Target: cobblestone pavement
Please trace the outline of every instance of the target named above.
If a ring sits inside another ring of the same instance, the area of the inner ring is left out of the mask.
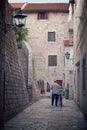
[[[49,98],[42,98],[41,100],[33,104],[26,109],[15,117],[5,124],[5,128],[2,130],[87,130],[87,122],[84,118],[82,114],[79,110],[79,109],[74,102],[75,101],[63,99],[63,107],[57,106],[58,107],[52,106],[51,105],[51,99]]]

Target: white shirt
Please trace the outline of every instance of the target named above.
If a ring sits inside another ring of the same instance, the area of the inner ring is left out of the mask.
[[[52,94],[59,94],[59,87],[60,87],[57,83],[53,83],[51,86],[52,92]]]

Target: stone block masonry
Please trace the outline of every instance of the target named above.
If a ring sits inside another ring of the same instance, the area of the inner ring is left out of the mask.
[[[7,4],[7,0],[4,1],[4,3],[0,0],[0,7],[3,7],[1,8],[0,9],[0,127],[3,126],[4,122],[11,118],[15,115],[21,111],[29,105],[29,98],[28,93],[26,87],[26,85],[23,72],[21,65],[20,60],[18,56],[17,48],[16,43],[15,36],[12,25],[12,12],[8,3]]]
[[[4,88],[3,90],[4,86],[4,67],[5,63],[4,61],[5,57],[4,59],[5,52],[4,50],[5,44],[4,45],[5,42],[4,36],[5,30],[4,21],[3,16],[4,18],[4,7],[2,7],[2,4],[4,6],[4,0],[3,2],[0,0],[0,127],[3,127],[4,123],[4,105],[3,100],[4,102],[3,92]]]
[[[15,37],[14,33],[12,29],[9,30],[11,31],[8,31],[5,38],[6,38],[5,51],[5,118],[6,120],[13,116],[15,114],[16,114],[22,110],[27,106],[29,102],[28,95],[27,91],[24,77],[22,68],[20,62],[18,55],[17,48],[15,44],[15,40],[14,36]]]

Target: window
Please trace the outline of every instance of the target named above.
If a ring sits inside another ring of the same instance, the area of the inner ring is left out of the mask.
[[[40,19],[45,19],[45,12],[41,12],[40,15]]]
[[[48,66],[57,66],[57,55],[48,55]]]
[[[48,41],[55,41],[55,32],[48,32]]]
[[[73,29],[69,29],[69,40],[72,45],[73,42]]]
[[[69,74],[73,74],[73,71],[71,70],[70,69]]]
[[[42,11],[44,12],[39,12],[37,16],[37,18],[42,20],[47,19],[48,19],[48,12],[46,12]]]

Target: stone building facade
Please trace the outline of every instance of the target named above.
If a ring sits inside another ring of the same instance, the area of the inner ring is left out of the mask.
[[[64,50],[65,48],[63,40],[66,38],[67,39],[69,39],[69,26],[70,28],[68,21],[68,12],[69,4],[65,4],[55,3],[53,4],[28,4],[23,10],[27,15],[26,27],[29,28],[29,44],[32,49],[33,55],[34,67],[34,72],[36,80],[36,81],[41,80],[43,80],[45,84],[48,82],[51,84],[54,80],[58,80],[63,83],[63,79],[64,63],[64,55],[65,57]]]
[[[55,80],[57,80],[61,85],[66,87],[67,86],[66,79],[70,75],[67,76],[67,72],[65,72],[67,66],[65,64],[65,57],[66,49],[67,47],[70,51],[71,54],[73,49],[73,45],[70,41],[70,30],[73,30],[72,24],[73,24],[72,22],[68,22],[69,10],[69,4],[57,3],[54,3],[50,4],[27,4],[23,11],[27,16],[26,26],[29,30],[29,34],[28,37],[29,41],[27,41],[27,42],[32,50],[32,56],[33,60],[32,69],[33,67],[34,83],[36,87],[37,85],[37,81],[44,81],[46,87],[46,83],[49,82],[50,84]],[[13,8],[21,8],[22,4],[22,3],[13,3],[11,4]],[[67,46],[65,45],[65,41],[69,41],[68,42]],[[69,68],[70,66],[72,67],[70,63]],[[69,83],[71,82],[70,80]]]
[[[86,37],[87,31],[87,12],[86,14],[87,10],[87,1],[85,0],[78,0],[80,1],[76,1],[74,5],[74,72],[75,70],[74,78],[75,88],[74,92],[74,96],[75,100],[81,109],[85,116],[87,116],[87,106],[86,108],[87,104],[87,35]]]

